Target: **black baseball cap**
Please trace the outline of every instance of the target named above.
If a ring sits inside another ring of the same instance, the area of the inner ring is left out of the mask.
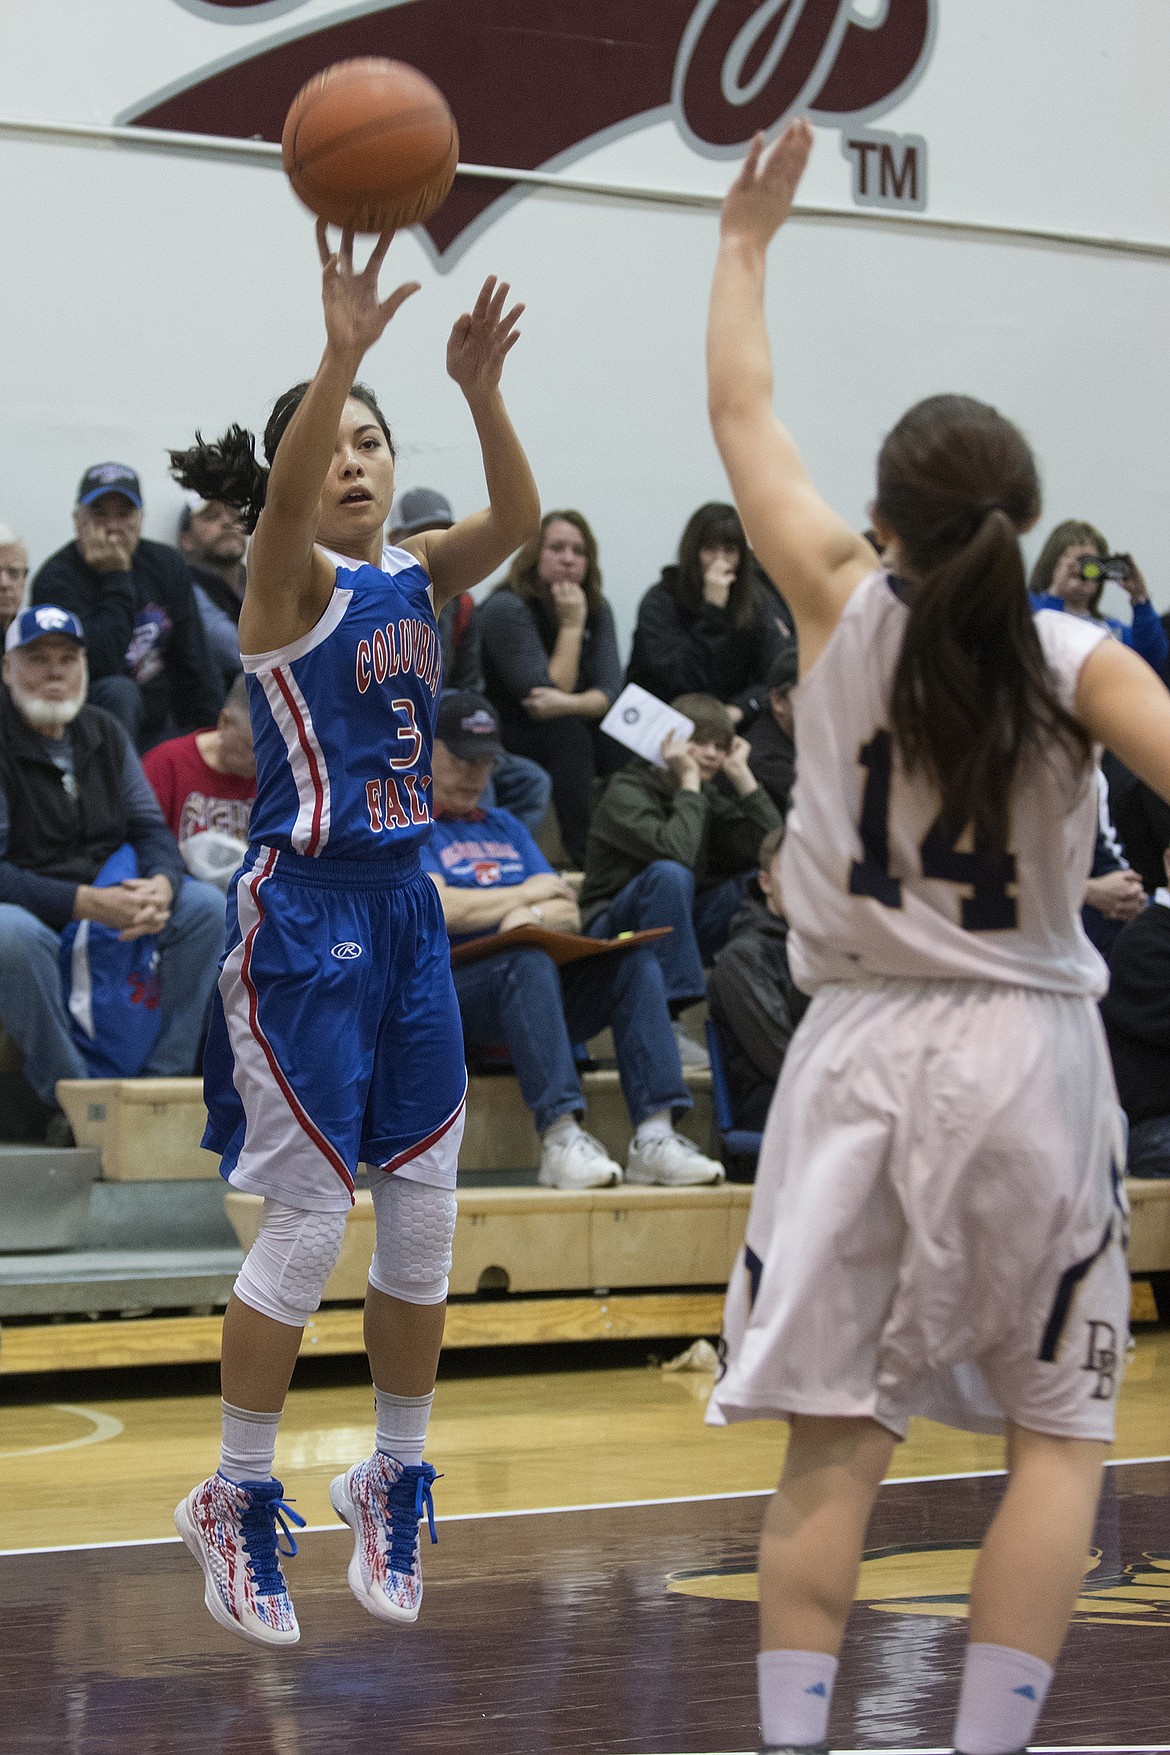
[[[477,761],[486,758],[497,760],[504,754],[498,718],[489,700],[474,691],[448,691],[441,697],[435,735],[458,760]]]
[[[116,462],[105,462],[90,467],[85,473],[78,488],[76,504],[88,506],[107,493],[118,493],[128,499],[135,508],[141,509],[143,504],[139,479],[137,473],[127,465]]]

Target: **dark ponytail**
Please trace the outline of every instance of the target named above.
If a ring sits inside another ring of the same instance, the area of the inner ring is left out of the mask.
[[[282,393],[274,406],[263,435],[263,451],[269,467],[262,466],[255,453],[255,435],[235,423],[215,443],[208,443],[197,430],[193,448],[169,451],[172,478],[207,501],[218,501],[240,510],[247,531],[254,530],[265,501],[269,472],[281,439],[310,386],[307,380]],[[392,456],[397,455],[391,430],[372,390],[355,382],[348,395],[368,408],[381,428]]]
[[[1032,453],[1017,428],[987,405],[961,396],[938,396],[915,405],[887,437],[879,457],[876,511],[897,537],[907,571],[910,615],[892,686],[892,731],[906,769],[925,773],[941,793],[944,823],[956,838],[969,823],[990,852],[1007,848],[1011,791],[1024,751],[1057,741],[1078,768],[1091,760],[1091,739],[1058,701],[1029,608],[1019,534],[1039,515],[1040,487]]]

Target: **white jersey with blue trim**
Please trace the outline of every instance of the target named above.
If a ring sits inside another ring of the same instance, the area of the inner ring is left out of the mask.
[[[1062,993],[1099,996],[1107,986],[1107,967],[1082,930],[1080,911],[1095,844],[1099,800],[1092,773],[1078,773],[1059,744],[1023,759],[1012,795],[1008,853],[1000,855],[973,842],[971,827],[956,838],[944,831],[937,791],[919,775],[906,775],[890,733],[890,699],[909,612],[888,572],[876,571],[858,584],[824,650],[793,693],[797,771],[782,856],[781,876],[791,969],[800,988],[811,993],[828,983],[888,978],[963,979],[1008,983]],[[1060,702],[1071,712],[1081,665],[1108,631],[1068,614],[1041,609],[1033,619]]]
[[[276,651],[244,655],[257,768],[257,792],[250,819],[250,841],[306,856],[361,860],[411,850],[430,833],[431,758],[441,676],[440,649],[428,574],[407,551],[385,546],[379,568],[323,549],[337,569],[333,596],[316,626],[299,640]]]

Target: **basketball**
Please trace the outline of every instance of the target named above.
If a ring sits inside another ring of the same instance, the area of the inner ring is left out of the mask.
[[[333,64],[309,80],[292,100],[282,132],[282,162],[295,194],[311,211],[328,222],[360,232],[377,232],[421,223],[437,210],[452,187],[458,159],[459,140],[456,125],[444,96],[426,75],[405,63],[381,58],[363,58]]]

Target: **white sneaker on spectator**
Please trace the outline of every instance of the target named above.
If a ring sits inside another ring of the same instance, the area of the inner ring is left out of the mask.
[[[672,1020],[672,1030],[679,1052],[681,1064],[684,1070],[710,1070],[710,1061],[706,1048],[688,1034],[680,1019]]]
[[[704,1155],[690,1139],[680,1133],[674,1131],[638,1142],[637,1136],[631,1143],[626,1166],[626,1179],[629,1183],[680,1187],[719,1183],[725,1179],[724,1167],[719,1162]]]
[[[538,1182],[540,1186],[564,1189],[585,1189],[619,1183],[622,1179],[621,1167],[610,1158],[600,1142],[574,1122],[570,1127],[550,1129],[543,1139]]]

